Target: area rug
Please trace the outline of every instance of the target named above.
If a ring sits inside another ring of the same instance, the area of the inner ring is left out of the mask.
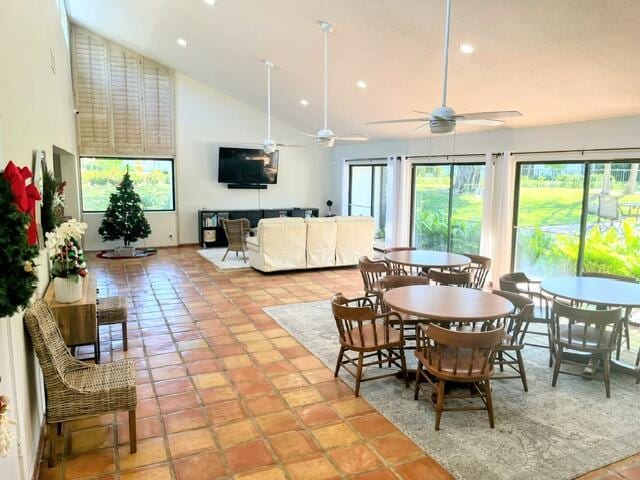
[[[222,259],[226,251],[226,248],[210,248],[208,249],[202,249],[197,252],[204,258],[215,265],[217,269],[222,270],[244,269],[251,268],[249,264],[249,252],[246,252],[246,262],[244,262],[241,254],[236,256],[235,252],[230,252],[223,263]]]
[[[413,385],[406,390],[402,381],[392,378],[363,383],[360,394],[427,453],[448,469],[457,478],[470,480],[487,479],[570,479],[621,459],[640,451],[640,388],[630,376],[612,372],[611,399],[606,399],[603,383],[561,374],[556,388],[551,387],[552,370],[548,368],[548,350],[526,347],[524,353],[529,392],[525,394],[519,379],[492,381],[496,428],[490,429],[486,412],[444,412],[439,433],[434,430],[435,413],[425,400],[413,401]],[[321,301],[269,307],[262,309],[329,367],[334,369],[338,351],[337,333],[329,302]],[[340,376],[353,387],[353,377],[342,371]]]

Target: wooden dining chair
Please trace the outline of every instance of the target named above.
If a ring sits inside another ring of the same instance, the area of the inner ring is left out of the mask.
[[[629,323],[633,308],[625,308],[624,315],[622,321],[622,329],[621,334],[618,338],[618,343],[616,351],[616,359],[620,359],[623,335],[626,342],[627,350],[630,350],[630,338]],[[633,277],[607,273],[593,272],[583,272],[582,275],[584,277],[601,278],[615,280],[630,283],[638,284],[640,281]],[[603,306],[595,306],[601,308],[607,308]],[[640,356],[640,349],[638,354]]]
[[[563,353],[568,350],[589,354],[601,363],[603,375],[600,379],[604,381],[607,398],[610,398],[610,368],[611,354],[616,348],[623,313],[621,308],[615,308],[608,310],[590,310],[577,308],[558,301],[553,301],[553,318],[551,324],[551,338],[554,345],[554,367],[552,384],[555,388],[559,373],[583,377],[584,371],[577,373],[560,370],[562,363],[575,363],[563,358]],[[583,368],[585,364],[578,364]],[[589,378],[598,378],[594,376]]]
[[[472,275],[471,288],[482,289],[484,288],[489,271],[491,267],[492,261],[489,257],[473,254],[463,253],[461,254],[471,259],[471,263],[467,266],[462,268],[461,270],[466,270],[470,271]]]
[[[504,328],[505,336],[497,352],[495,363],[501,373],[493,377],[494,380],[521,379],[524,391],[528,391],[525,367],[522,354],[525,336],[534,311],[534,302],[527,298],[517,293],[494,290],[493,293],[510,301],[515,307],[514,311],[508,316],[484,324],[482,329],[493,328]],[[503,375],[506,367],[509,371]]]
[[[429,279],[425,276],[407,275],[390,275],[383,277],[380,281],[380,286],[383,293],[395,288],[413,286],[430,285]],[[416,329],[419,322],[428,322],[427,319],[405,314],[401,314],[403,321],[402,326],[404,330],[405,350],[411,349],[415,349]],[[381,310],[384,314],[393,310],[384,303],[384,294],[381,303]],[[409,341],[414,342],[408,346]]]
[[[540,290],[540,281],[530,279],[524,272],[513,272],[501,275],[499,280],[500,286],[500,290],[519,294],[528,298],[534,302],[534,310],[533,315],[529,322],[529,326],[534,325],[539,325],[545,327],[541,330],[528,328],[526,334],[530,336],[544,337],[548,340],[546,344],[538,343],[525,342],[525,344],[532,347],[545,348],[550,349],[549,365],[551,368],[554,356],[552,350],[552,344],[549,331],[551,319],[551,312],[550,299],[543,294]]]
[[[389,262],[393,269],[402,269],[406,271],[408,275],[420,275],[424,273],[422,268],[417,266],[404,265],[397,263],[393,262]],[[407,251],[414,251],[417,249],[414,247],[391,247],[389,248],[385,248],[384,253],[385,255],[389,253]]]
[[[494,428],[494,416],[490,380],[494,373],[494,365],[496,354],[503,340],[505,329],[499,328],[482,332],[462,332],[446,329],[433,324],[429,325],[419,324],[417,331],[417,343],[416,354],[418,366],[414,397],[417,401],[421,389],[428,383],[432,390],[426,394],[426,399],[436,409],[435,430],[439,430],[442,411],[457,411],[484,410],[488,412],[490,427]],[[472,399],[461,406],[445,406],[445,387],[447,382],[471,384],[471,388],[456,394],[446,395],[450,399]],[[480,405],[473,399],[480,399]]]
[[[452,286],[470,288],[472,284],[472,272],[467,270],[468,271],[450,272],[430,269],[427,275],[431,282],[437,285]]]
[[[373,299],[374,311],[379,311],[382,291],[380,287],[380,281],[384,276],[391,275],[406,275],[407,273],[403,268],[394,268],[390,263],[385,260],[372,260],[365,256],[359,258],[359,268],[363,281],[364,290],[365,296]]]
[[[361,382],[384,378],[396,375],[396,371],[379,375],[364,377],[364,368],[375,365],[381,368],[386,365],[398,367],[400,372],[405,379],[405,386],[409,387],[404,349],[403,320],[401,316],[393,312],[383,313],[376,313],[373,309],[373,304],[370,298],[364,297],[348,299],[339,293],[332,297],[332,310],[339,335],[340,347],[334,374],[336,378],[342,366],[355,378],[355,397],[359,396]],[[348,352],[354,352],[358,357],[351,357]],[[354,372],[349,366],[356,368]]]

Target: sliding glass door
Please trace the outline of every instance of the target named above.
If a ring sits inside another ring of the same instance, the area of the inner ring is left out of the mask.
[[[514,270],[541,277],[567,274],[571,275],[585,271],[640,276],[640,188],[638,182],[638,161],[628,162],[610,162],[518,163],[516,171],[516,196],[515,200],[513,266]]]
[[[386,172],[386,165],[351,165],[349,169],[350,174],[349,179],[349,197],[348,214],[358,216],[358,215],[371,216],[375,219],[374,242],[374,246],[383,250],[385,241],[386,207],[386,185],[387,181]]]
[[[485,168],[484,164],[414,164],[412,178],[413,191],[412,220],[412,245],[420,249],[469,253],[478,253],[480,248],[481,224],[483,210],[484,180]]]

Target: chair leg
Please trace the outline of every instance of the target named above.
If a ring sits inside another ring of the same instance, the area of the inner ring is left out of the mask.
[[[625,332],[625,337],[627,345],[627,350],[631,349],[630,348],[630,340],[629,321],[629,317],[631,313],[630,310],[629,312],[623,321],[624,328]]]
[[[499,370],[500,372],[504,372],[504,358],[503,353],[500,349],[497,353],[498,353],[499,365]]]
[[[524,364],[521,350],[517,349],[516,352],[518,364],[518,368],[522,382],[524,391],[528,393],[528,388]]]
[[[122,324],[123,347],[123,350],[126,351],[128,350],[128,342],[127,325],[127,321],[125,320]]]
[[[130,453],[133,454],[137,452],[137,444],[136,421],[136,414],[135,409],[129,411],[129,431],[130,449]]]
[[[377,352],[378,364],[379,368],[383,368],[383,365],[382,352],[380,351]]]
[[[439,379],[437,385],[437,391],[436,410],[435,429],[437,432],[440,428],[440,422],[444,404],[445,386],[445,380]]]
[[[552,383],[552,387],[555,387],[560,369],[561,364],[562,352],[562,348],[558,346],[557,348],[555,357],[554,362],[554,369]]]
[[[243,262],[245,263],[247,262],[245,250],[244,249],[242,250]]]
[[[359,353],[357,368],[356,377],[355,396],[357,397],[359,396],[360,386],[361,381],[362,377],[364,355],[363,351]]]
[[[484,383],[484,388],[486,397],[486,401],[489,419],[490,424],[490,428],[494,428],[495,423],[492,399],[492,394],[491,390],[490,381],[486,380]]]
[[[63,435],[64,431],[63,430],[63,422],[59,422],[58,424],[57,422],[57,435],[59,436]]]
[[[224,262],[229,252],[229,251],[228,247],[225,253],[222,258],[222,262]]]
[[[610,353],[602,353],[603,375],[604,379],[606,394],[606,398],[610,398]]]
[[[99,331],[97,331],[97,335],[96,342],[94,345],[94,349],[95,363],[98,364],[100,363],[100,358],[101,354],[100,347],[100,338]]]
[[[345,350],[343,346],[341,346],[340,349],[334,373],[334,377],[337,377],[341,366],[342,356],[343,358],[344,352]]]
[[[405,388],[409,388],[409,376],[408,376],[406,360],[404,348],[400,346],[399,353],[400,351],[402,373],[405,380]]]
[[[57,441],[56,443],[57,437],[55,431],[57,428],[56,424],[49,424],[47,430],[48,430],[49,442],[48,467],[51,468],[55,467],[56,461],[56,447]]]
[[[416,373],[416,381],[414,393],[414,400],[418,400],[420,388],[420,383],[422,375],[422,365],[419,361],[417,366]]]

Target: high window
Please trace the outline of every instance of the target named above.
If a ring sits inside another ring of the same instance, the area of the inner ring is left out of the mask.
[[[515,194],[513,268],[533,275],[544,276],[580,273],[584,271],[640,276],[640,185],[638,181],[638,161],[518,163],[516,167],[516,190]]]
[[[175,209],[174,200],[174,184],[173,163],[172,159],[105,158],[101,157],[81,157],[80,162],[81,170],[82,204],[83,212],[101,212],[105,211],[109,201],[109,197],[116,189],[128,167],[131,177],[134,182],[136,191],[140,196],[143,208],[148,211],[170,211]]]
[[[461,163],[421,164],[417,163],[413,165],[412,180],[412,245],[420,249],[474,253],[478,253],[480,248],[481,228],[485,179],[485,165],[476,163]]]

